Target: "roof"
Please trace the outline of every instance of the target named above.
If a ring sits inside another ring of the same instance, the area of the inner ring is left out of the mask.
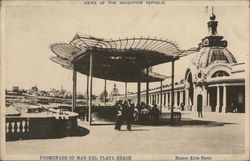
[[[196,66],[197,69],[209,67],[208,66],[213,63],[218,62],[229,64],[233,64],[238,62],[236,61],[235,57],[232,54],[227,48],[223,47],[219,47],[215,46],[217,47],[203,47],[199,52],[195,53],[195,54],[191,63]]]
[[[21,113],[12,105],[6,108],[6,114],[4,115],[9,116],[20,116]]]
[[[80,36],[76,34],[73,39],[70,43],[61,43],[51,44],[51,50],[58,56],[54,57],[51,57],[51,60],[59,64],[63,67],[67,69],[71,69],[74,67],[75,70],[83,74],[88,75],[89,73],[89,65],[90,59],[89,55],[92,54],[93,58],[93,77],[112,80],[116,81],[131,82],[147,82],[162,81],[168,77],[156,73],[150,70],[148,76],[145,69],[159,64],[173,61],[179,59],[186,51],[179,49],[177,45],[173,42],[168,40],[164,40],[155,38],[129,38],[116,40],[95,38],[95,37]]]

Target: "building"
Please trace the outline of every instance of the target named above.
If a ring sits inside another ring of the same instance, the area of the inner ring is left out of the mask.
[[[34,86],[31,88],[33,92],[37,92],[38,90],[37,84],[36,86]]]
[[[114,98],[114,97],[119,96],[119,91],[117,87],[116,88],[116,84],[114,84],[114,86],[111,92],[110,91],[111,100],[115,99]]]
[[[197,111],[197,106],[202,106],[203,111],[219,112],[223,113],[230,112],[245,112],[245,71],[246,67],[245,63],[237,62],[234,56],[227,48],[228,41],[223,40],[223,36],[218,35],[217,30],[218,21],[216,21],[216,17],[213,13],[208,24],[209,35],[202,39],[201,43],[199,45],[199,51],[191,55],[194,56],[193,57],[190,63],[186,68],[185,72],[182,79],[176,81],[174,87],[174,108],[189,111]],[[171,84],[164,84],[160,86],[149,90],[149,104],[156,104],[163,110],[170,110],[171,102]],[[146,101],[146,91],[141,91],[141,101]],[[136,94],[132,94],[127,97],[136,102],[137,97]],[[181,104],[185,105],[181,108],[180,108]]]
[[[12,88],[12,92],[19,92],[19,87],[17,86],[13,86]]]

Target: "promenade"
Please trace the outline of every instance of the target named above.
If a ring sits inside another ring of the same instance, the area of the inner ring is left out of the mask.
[[[146,155],[157,154],[161,155],[168,154],[240,154],[244,153],[245,138],[244,136],[245,114],[231,113],[221,114],[223,113],[212,113],[210,112],[204,113],[204,118],[198,118],[197,113],[187,112],[182,112],[183,122],[182,126],[171,126],[167,124],[162,124],[157,126],[143,125],[132,125],[132,131],[127,131],[126,126],[122,126],[122,131],[115,131],[112,123],[103,124],[103,122],[98,125],[89,126],[84,122],[78,121],[79,126],[84,127],[84,130],[89,131],[83,136],[78,136],[53,139],[23,140],[7,142],[6,146],[7,154],[73,154],[77,155],[92,154],[118,155],[122,154],[139,155],[148,154]]]

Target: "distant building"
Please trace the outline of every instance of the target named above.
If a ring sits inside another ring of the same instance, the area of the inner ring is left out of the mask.
[[[114,86],[110,94],[111,100],[113,100],[115,96],[119,96],[119,91],[116,86],[116,84],[114,84]]]
[[[38,87],[36,86],[34,86],[31,88],[33,92],[37,92],[38,91]]]
[[[13,86],[12,88],[12,92],[19,92],[19,87],[17,86]]]

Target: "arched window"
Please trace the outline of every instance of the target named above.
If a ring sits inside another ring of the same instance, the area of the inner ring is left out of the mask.
[[[212,78],[217,77],[229,76],[229,74],[227,72],[220,70],[218,72],[217,70],[214,74],[213,72]]]

